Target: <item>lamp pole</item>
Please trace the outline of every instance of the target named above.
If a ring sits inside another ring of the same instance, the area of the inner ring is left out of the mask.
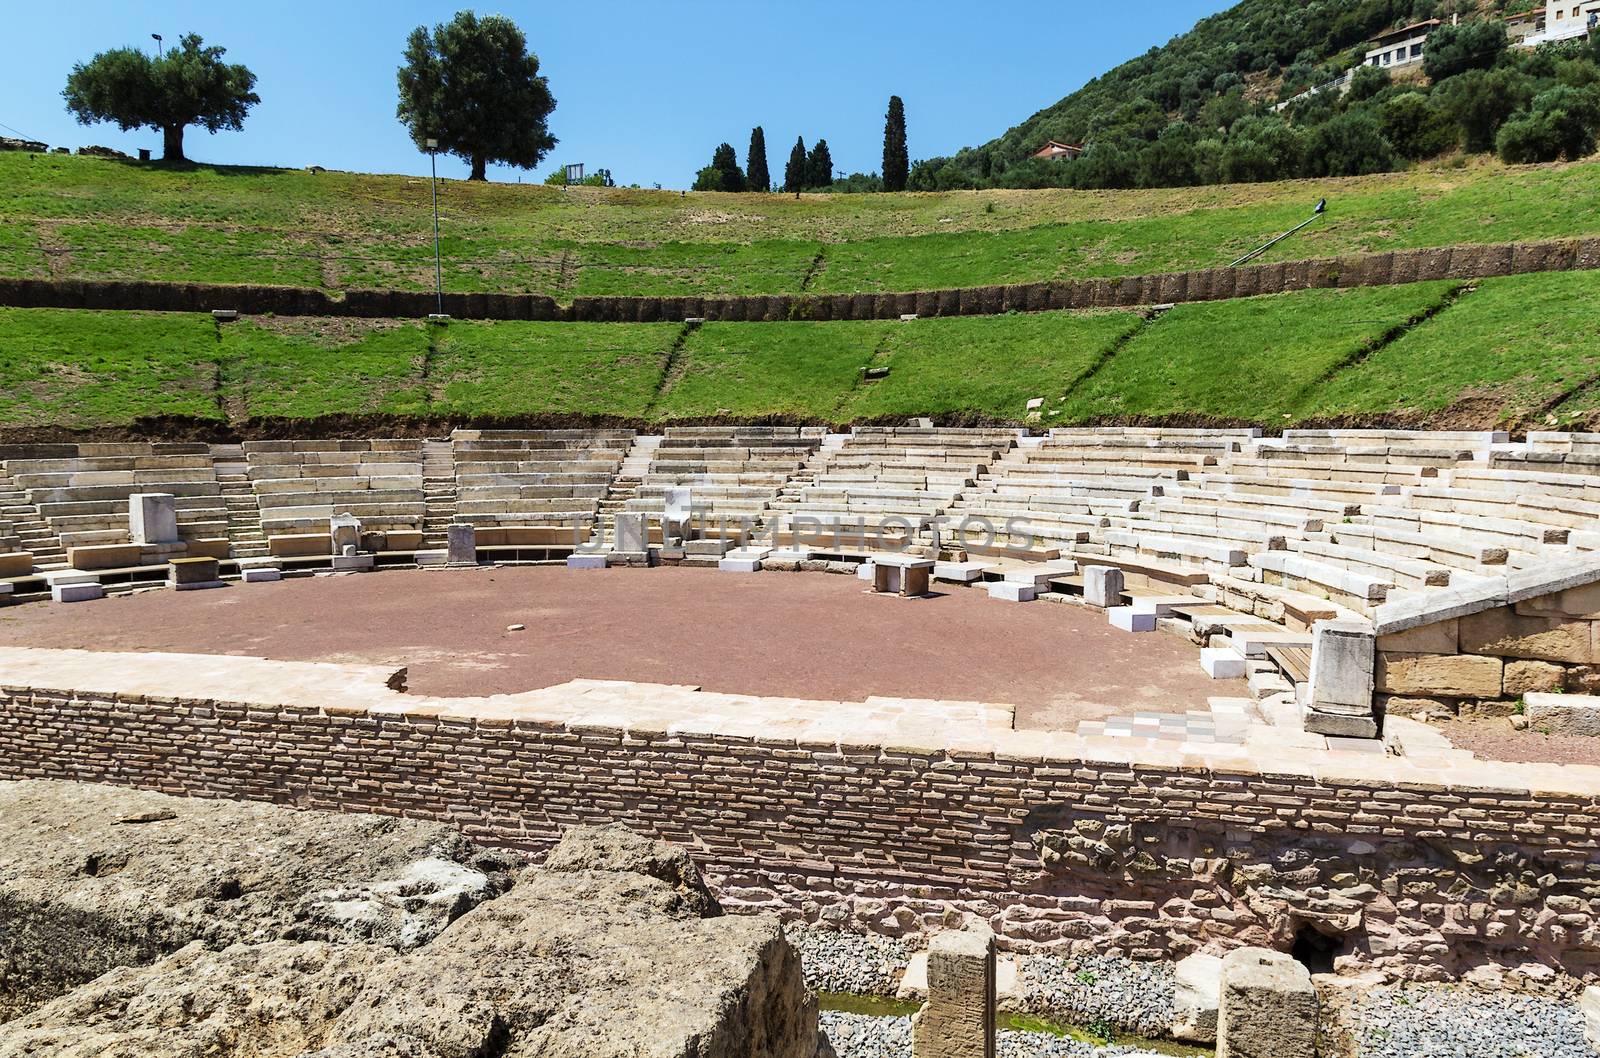
[[[436,265],[436,286],[437,312],[439,316],[443,317],[442,286],[442,268],[440,248],[440,231],[438,207],[436,158],[438,142],[435,138],[429,138],[426,142],[430,155],[435,251]]]
[[[1231,263],[1229,267],[1237,267],[1258,257],[1274,246],[1309,226],[1327,211],[1327,198],[1322,198],[1317,204],[1311,217],[1283,234],[1276,237],[1265,244]]]
[[[153,40],[157,43],[158,49],[158,58],[163,56],[163,36],[160,34],[152,33],[151,36]]]

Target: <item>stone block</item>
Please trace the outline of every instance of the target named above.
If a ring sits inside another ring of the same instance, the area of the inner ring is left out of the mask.
[[[131,541],[136,544],[161,544],[178,542],[179,538],[176,514],[176,498],[173,494],[157,493],[136,493],[129,496],[129,529]]]
[[[1595,622],[1575,618],[1521,616],[1509,608],[1501,607],[1462,618],[1460,628],[1460,648],[1463,653],[1584,664],[1600,663],[1594,642]]]
[[[1236,651],[1225,647],[1203,647],[1200,652],[1200,660],[1202,668],[1213,679],[1227,679],[1244,678],[1247,674],[1246,659]]]
[[[1223,961],[1220,957],[1197,953],[1180,960],[1175,967],[1174,996],[1174,1022],[1169,1032],[1176,1039],[1188,1042],[1210,1044],[1216,1042],[1222,966]]]
[[[1141,612],[1135,606],[1118,606],[1107,609],[1108,618],[1111,626],[1130,633],[1154,632],[1156,626],[1157,617],[1155,613]]]
[[[337,572],[352,572],[367,571],[373,569],[375,565],[375,557],[370,554],[342,554],[333,556],[330,560],[332,569]]]
[[[219,565],[216,559],[207,557],[172,559],[169,564],[169,585],[178,591],[207,589],[224,586],[219,574]]]
[[[760,571],[762,567],[762,560],[758,558],[729,556],[719,560],[718,569],[725,572],[750,573]]]
[[[618,512],[614,519],[614,550],[623,553],[641,553],[648,551],[648,525],[646,516],[640,513]]]
[[[567,568],[573,570],[580,570],[603,569],[607,568],[607,556],[602,553],[590,553],[580,552],[571,554],[568,558],[566,564]]]
[[[1217,1040],[1217,1058],[1316,1058],[1318,999],[1308,970],[1288,954],[1246,946],[1223,957],[1220,976]]]
[[[429,549],[414,551],[414,560],[417,566],[425,568],[440,568],[448,565],[449,553],[447,549]]]
[[[1546,662],[1527,660],[1513,660],[1505,662],[1503,680],[1503,694],[1508,697],[1517,697],[1530,692],[1555,692],[1563,689],[1567,671],[1563,666]]]
[[[930,941],[927,960],[928,1000],[912,1018],[912,1058],[994,1058],[996,1051],[996,961],[994,936],[987,926],[979,925],[966,931],[941,933]]]
[[[1375,636],[1370,625],[1360,621],[1321,620],[1314,623],[1307,703],[1310,707],[1321,711],[1370,716],[1372,712],[1373,676],[1375,661]]]
[[[1577,736],[1600,737],[1600,697],[1587,695],[1535,693],[1524,695],[1525,713],[1530,730],[1561,736]]]
[[[1334,712],[1326,712],[1308,707],[1303,718],[1303,727],[1306,732],[1332,737],[1364,739],[1376,739],[1380,732],[1374,714],[1358,715]]]
[[[1578,1004],[1583,1023],[1585,1039],[1591,1048],[1600,1054],[1600,985],[1590,985],[1583,990]]]
[[[1517,613],[1532,616],[1577,617],[1589,620],[1600,620],[1600,581],[1516,603],[1515,609]]]
[[[1376,690],[1382,693],[1410,696],[1456,698],[1499,698],[1502,692],[1503,662],[1499,658],[1464,654],[1448,655],[1393,653],[1379,651],[1376,673]]]
[[[1424,625],[1401,632],[1388,634],[1378,637],[1377,650],[1390,652],[1454,654],[1459,651],[1459,619],[1451,619]]]
[[[0,554],[0,577],[23,577],[28,575],[32,572],[33,556],[31,552],[22,551]]]
[[[939,562],[934,565],[933,579],[954,583],[970,584],[982,578],[984,569],[989,568],[989,562]]]
[[[257,583],[276,582],[282,580],[282,573],[279,569],[267,567],[258,567],[243,570],[240,577],[244,583]]]
[[[52,585],[51,590],[52,599],[59,603],[69,603],[94,600],[104,598],[105,594],[103,587],[97,583],[57,583]]]
[[[448,526],[446,531],[447,539],[447,564],[454,566],[476,566],[477,559],[476,528],[470,524],[454,524]]]
[[[359,550],[361,541],[361,523],[359,519],[349,514],[336,514],[330,520],[330,538],[332,546],[332,553],[337,556],[346,556],[353,555]]]
[[[1008,581],[992,581],[985,585],[988,596],[992,599],[1010,602],[1025,602],[1034,601],[1037,597],[1037,589],[1031,584],[1020,583]]]
[[[1084,583],[1084,601],[1089,605],[1105,609],[1121,605],[1121,597],[1124,585],[1123,573],[1119,568],[1106,566],[1090,565],[1084,567],[1082,571]]]

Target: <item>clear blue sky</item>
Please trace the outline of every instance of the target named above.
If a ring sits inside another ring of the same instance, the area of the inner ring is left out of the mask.
[[[531,179],[566,161],[611,168],[619,183],[686,187],[721,140],[734,144],[742,165],[751,127],[764,125],[773,175],[780,175],[796,135],[827,138],[837,169],[875,171],[880,167],[883,113],[890,93],[906,99],[911,158],[940,155],[984,142],[1113,66],[1188,29],[1199,18],[1229,6],[1218,0],[1157,0],[1139,5],[1034,0],[994,4],[941,0],[828,4],[812,9],[766,0],[737,3],[607,0],[511,1],[474,8],[508,15],[523,28],[558,101],[551,128],[561,142]],[[427,166],[395,118],[395,73],[406,35],[414,26],[445,21],[464,4],[369,0],[257,3],[82,0],[61,4],[18,0],[8,5],[6,60],[0,64],[0,124],[55,146],[109,145],[132,153],[141,145],[159,151],[159,133],[75,124],[59,95],[72,64],[116,45],[155,46],[149,35],[159,31],[169,44],[186,31],[195,31],[256,72],[261,100],[239,133],[187,132],[186,152],[197,161],[426,174]],[[465,163],[444,158],[440,175],[466,176]],[[491,168],[490,179],[517,180],[517,170]]]

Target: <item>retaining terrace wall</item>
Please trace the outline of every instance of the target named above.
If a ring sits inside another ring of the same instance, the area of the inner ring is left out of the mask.
[[[1287,748],[1221,763],[1154,750],[1115,750],[1097,764],[1074,736],[1005,731],[950,750],[917,743],[869,745],[667,731],[664,724],[493,718],[442,714],[424,700],[394,695],[381,708],[242,705],[201,699],[12,688],[0,688],[0,777],[112,782],[176,794],[260,800],[309,808],[368,811],[448,821],[478,841],[540,852],[568,825],[616,820],[690,847],[727,905],[894,934],[931,930],[952,910],[981,914],[1017,949],[1089,947],[1151,958],[1249,942],[1284,948],[1305,928],[1343,938],[1350,965],[1373,964],[1410,977],[1443,977],[1482,963],[1544,962],[1594,980],[1600,967],[1600,778],[1591,770],[1317,755]]]
[[[693,317],[740,322],[894,319],[907,314],[936,317],[1118,307],[1221,300],[1318,288],[1346,288],[1600,268],[1600,237],[1527,243],[1470,245],[1126,277],[1077,279],[916,292],[702,297],[577,297],[569,306],[537,294],[445,293],[442,309],[454,318],[584,322],[676,322]],[[0,278],[0,306],[49,308],[202,312],[228,308],[248,314],[420,318],[439,309],[435,294],[422,291],[349,290],[341,293],[309,288],[123,281]]]

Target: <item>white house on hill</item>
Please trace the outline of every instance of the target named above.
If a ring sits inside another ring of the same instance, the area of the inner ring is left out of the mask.
[[[1366,55],[1366,65],[1388,69],[1401,68],[1422,63],[1425,42],[1430,33],[1442,23],[1437,18],[1392,30],[1369,41],[1371,46]]]
[[[1521,43],[1531,47],[1546,43],[1568,40],[1584,36],[1594,31],[1600,24],[1600,0],[1556,0],[1545,7],[1544,29],[1525,38]]]

